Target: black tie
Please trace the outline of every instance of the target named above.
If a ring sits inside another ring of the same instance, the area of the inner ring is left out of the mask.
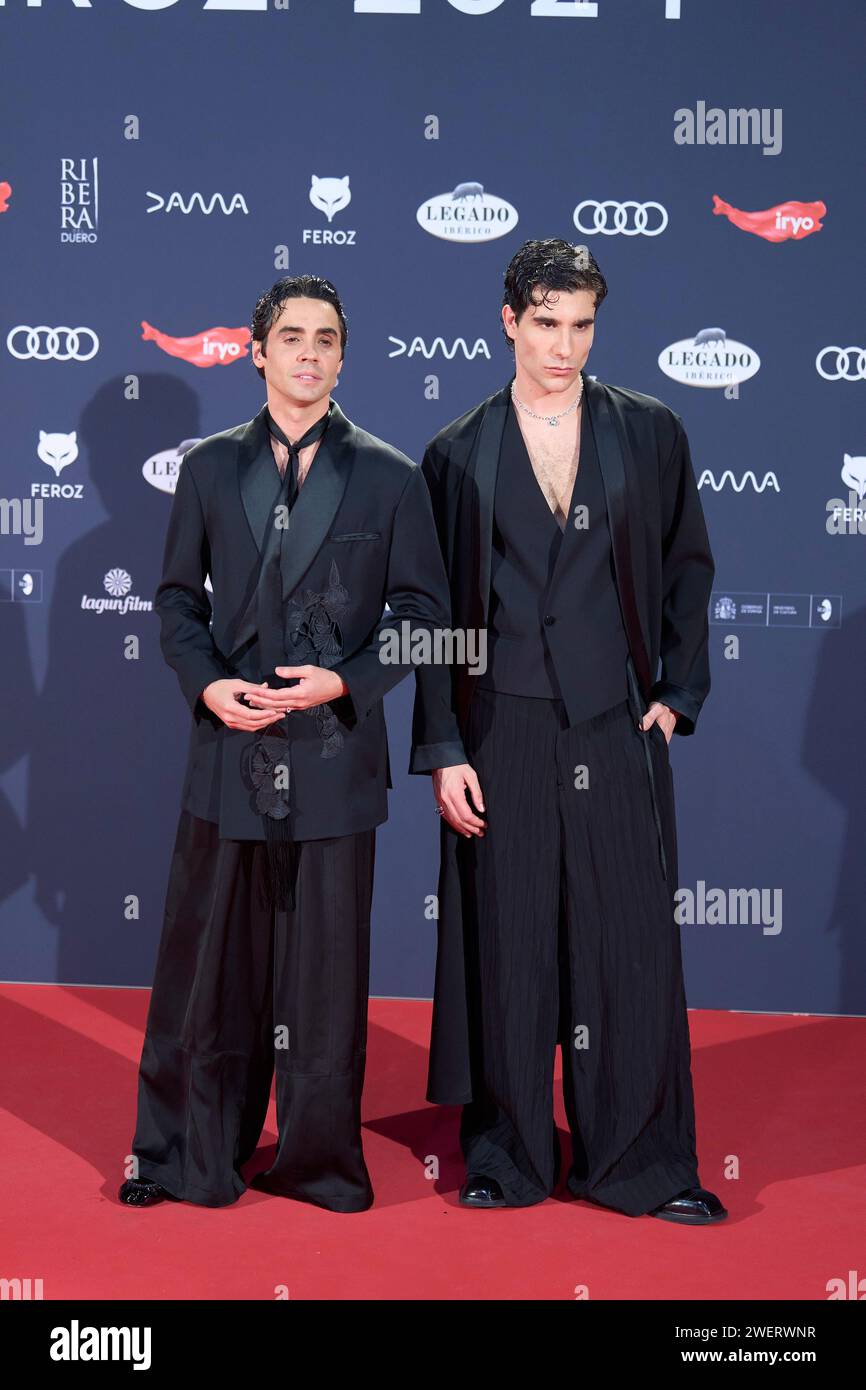
[[[301,438],[292,443],[267,410],[267,429],[288,448],[289,457],[263,546],[262,566],[259,577],[256,609],[263,678],[271,689],[286,687],[290,681],[275,674],[275,666],[293,663],[287,656],[285,638],[285,604],[291,595],[283,593],[282,549],[287,528],[286,521],[297,499],[299,454],[302,449],[322,438],[329,423],[331,408],[330,402],[328,409]],[[270,888],[274,905],[281,909],[294,904],[294,880],[296,861],[289,826],[290,790],[290,744],[286,716],[275,716],[273,723],[259,732],[252,757],[252,777],[257,790],[256,807],[262,814],[268,851]]]

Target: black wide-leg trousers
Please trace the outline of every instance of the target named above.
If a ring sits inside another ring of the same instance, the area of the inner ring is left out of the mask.
[[[462,1112],[461,1140],[468,1171],[495,1178],[510,1205],[523,1206],[543,1201],[556,1185],[559,1156],[553,1117],[553,1074],[556,1045],[562,1049],[564,1100],[572,1137],[573,1163],[566,1182],[571,1192],[631,1215],[643,1214],[698,1181],[689,1036],[678,927],[674,920],[677,862],[672,776],[664,732],[657,726],[643,734],[628,700],[575,726],[568,726],[561,701],[512,696],[478,688],[469,707],[466,748],[485,797],[487,835],[460,842],[473,1043],[473,1100]],[[661,834],[667,878],[659,855]],[[659,822],[653,813],[653,783]]]
[[[137,1126],[132,1148],[140,1177],[156,1181],[175,1197],[206,1206],[230,1205],[247,1189],[239,1170],[254,1152],[265,1120],[274,1075],[279,1139],[273,1165],[253,1181],[253,1187],[343,1212],[365,1210],[374,1197],[361,1146],[361,1100],[366,1054],[370,927],[375,831],[298,843],[295,908],[282,913],[267,905],[265,842],[219,839],[217,825],[181,811],[170,869],[163,925],[139,1071]]]

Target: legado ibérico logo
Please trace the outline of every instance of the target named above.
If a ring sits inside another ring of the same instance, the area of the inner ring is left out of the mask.
[[[713,194],[713,211],[715,215],[726,216],[731,223],[739,229],[756,235],[773,243],[777,243],[790,239],[800,240],[823,229],[822,219],[827,213],[826,205],[821,201],[809,203],[790,201],[758,212],[745,212],[735,207]]]
[[[430,198],[419,207],[416,214],[418,223],[426,232],[441,239],[471,243],[484,242],[504,235],[517,227],[518,213],[510,203],[485,191],[483,186],[476,182],[457,183],[453,190]]]
[[[183,457],[187,451],[200,441],[200,437],[191,437],[180,442],[176,447],[160,451],[148,458],[142,468],[142,474],[146,481],[158,490],[173,495],[175,491]]]
[[[249,328],[236,328],[216,327],[188,337],[174,337],[158,330],[146,321],[142,321],[142,340],[154,342],[167,354],[187,361],[196,366],[204,368],[213,366],[230,364],[246,356],[251,335]]]
[[[724,329],[719,327],[702,328],[693,338],[680,340],[663,349],[658,358],[658,366],[670,378],[682,384],[707,388],[723,388],[746,381],[757,373],[761,364],[757,353],[746,345],[728,337]]]

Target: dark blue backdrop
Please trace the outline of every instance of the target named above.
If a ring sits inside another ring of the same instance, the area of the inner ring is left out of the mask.
[[[601,379],[659,396],[684,417],[718,565],[711,631],[713,686],[695,738],[673,742],[682,887],[781,891],[781,931],[756,921],[682,926],[691,1006],[814,1012],[865,1012],[863,729],[866,534],[829,534],[827,502],[858,505],[866,480],[862,231],[866,220],[862,166],[864,11],[860,0],[681,0],[600,0],[595,15],[532,0],[294,1],[283,7],[131,3],[9,0],[0,7],[4,60],[0,235],[5,280],[0,339],[6,428],[0,573],[5,709],[0,736],[0,977],[10,980],[149,984],[158,937],[190,718],[146,607],[102,611],[82,599],[152,598],[159,576],[171,477],[180,444],[250,419],[265,399],[241,332],[257,295],[286,270],[327,274],[347,302],[351,337],[337,397],[349,417],[418,458],[434,432],[505,381],[512,367],[498,328],[502,270],[526,237],[561,235],[590,244],[610,284],[587,369]],[[394,788],[390,823],[380,830],[372,986],[375,994],[431,995],[437,831],[427,780],[406,778],[411,681],[388,698]],[[697,386],[659,361],[688,362],[709,327],[753,374],[736,386]],[[503,235],[471,241],[429,235],[417,211],[467,181],[485,191],[422,212],[427,227],[458,208],[461,229],[495,226],[504,199],[518,219]],[[765,113],[754,140],[738,140],[733,108]],[[43,501],[41,544],[25,544],[26,502]],[[714,216],[713,194],[736,211]]]

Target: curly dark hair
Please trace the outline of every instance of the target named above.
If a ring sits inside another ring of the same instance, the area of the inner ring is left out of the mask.
[[[251,337],[262,344],[262,351],[266,356],[265,343],[268,333],[289,299],[300,297],[318,299],[329,303],[334,307],[340,323],[341,353],[344,353],[348,335],[348,326],[343,306],[335,286],[328,280],[322,277],[307,274],[295,276],[284,276],[257,300],[253,314],[251,325]],[[264,380],[265,374],[261,367],[255,366],[258,373]]]
[[[548,292],[585,290],[594,294],[596,311],[607,294],[607,283],[588,247],[584,245],[574,245],[561,238],[526,241],[514,255],[505,272],[502,306],[509,305],[518,320],[530,304],[549,306]],[[514,351],[514,344],[502,323],[502,330],[510,349]],[[542,292],[536,297],[537,289]]]

